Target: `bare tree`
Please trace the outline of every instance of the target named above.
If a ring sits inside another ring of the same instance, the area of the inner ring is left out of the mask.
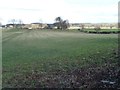
[[[81,24],[81,28],[82,30],[86,27],[85,26],[84,24]]]
[[[96,25],[94,29],[98,34],[101,29],[99,25]]]
[[[64,20],[62,23],[62,29],[64,29],[64,30],[68,28],[70,25],[69,26],[69,21],[68,20]]]
[[[63,29],[61,28],[62,24],[63,21],[61,17],[57,17],[55,18],[57,29]]]
[[[56,17],[58,18],[55,18],[56,23],[54,24],[56,25],[58,29],[62,29],[63,30],[68,28],[69,26],[69,21],[68,20],[64,20],[60,17]]]
[[[11,19],[11,23],[14,24],[15,24],[16,20],[15,19]]]
[[[15,26],[16,20],[15,19],[11,19],[10,21],[11,25],[12,23],[14,28]]]
[[[39,27],[42,28],[43,24],[42,23],[42,19],[40,19],[39,22]]]
[[[18,21],[18,24],[23,24],[23,22],[20,18]]]
[[[110,30],[111,29],[115,26],[111,24],[110,26]]]
[[[8,21],[10,22],[8,23],[13,24],[11,25],[15,28],[22,28],[23,21],[20,19],[12,19]]]
[[[20,19],[16,22],[18,22],[18,27],[21,28],[22,28],[23,21]]]

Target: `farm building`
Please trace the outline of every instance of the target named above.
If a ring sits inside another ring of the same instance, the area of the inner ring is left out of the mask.
[[[47,24],[47,28],[50,29],[56,29],[57,27],[56,28],[55,24]]]
[[[7,24],[6,27],[8,28],[12,28],[16,25],[12,24]]]
[[[23,27],[23,28],[28,29],[41,29],[47,26],[47,24],[37,23],[32,23],[30,24],[25,24]]]
[[[29,26],[28,29],[41,29],[42,27],[42,23],[30,23],[32,24],[28,25]]]

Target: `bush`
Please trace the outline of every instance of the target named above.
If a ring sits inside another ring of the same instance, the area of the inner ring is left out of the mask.
[[[100,27],[96,27],[94,28],[97,33],[100,33],[98,32],[102,29]]]

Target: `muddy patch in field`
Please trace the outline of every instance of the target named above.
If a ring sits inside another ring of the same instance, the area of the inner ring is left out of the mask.
[[[11,87],[18,88],[24,87],[27,88],[33,87],[38,88],[120,88],[120,83],[119,85],[120,79],[120,73],[119,69],[116,66],[104,65],[100,67],[88,67],[76,69],[70,71],[66,71],[58,70],[50,72],[41,72],[34,70],[30,73],[22,74],[17,74],[6,83]]]

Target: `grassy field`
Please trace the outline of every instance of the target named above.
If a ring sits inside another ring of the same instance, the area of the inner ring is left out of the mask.
[[[7,88],[16,87],[68,87],[72,87],[73,85],[69,83],[73,82],[74,83],[76,79],[77,78],[72,76],[74,76],[72,72],[79,69],[84,68],[100,67],[108,63],[114,64],[117,63],[117,59],[116,59],[114,54],[117,49],[118,45],[118,35],[116,34],[90,34],[84,33],[77,31],[71,31],[39,30],[14,30],[10,29],[12,30],[3,30],[2,33],[2,55],[3,77],[3,87],[9,87]],[[78,87],[82,86],[80,83]]]

